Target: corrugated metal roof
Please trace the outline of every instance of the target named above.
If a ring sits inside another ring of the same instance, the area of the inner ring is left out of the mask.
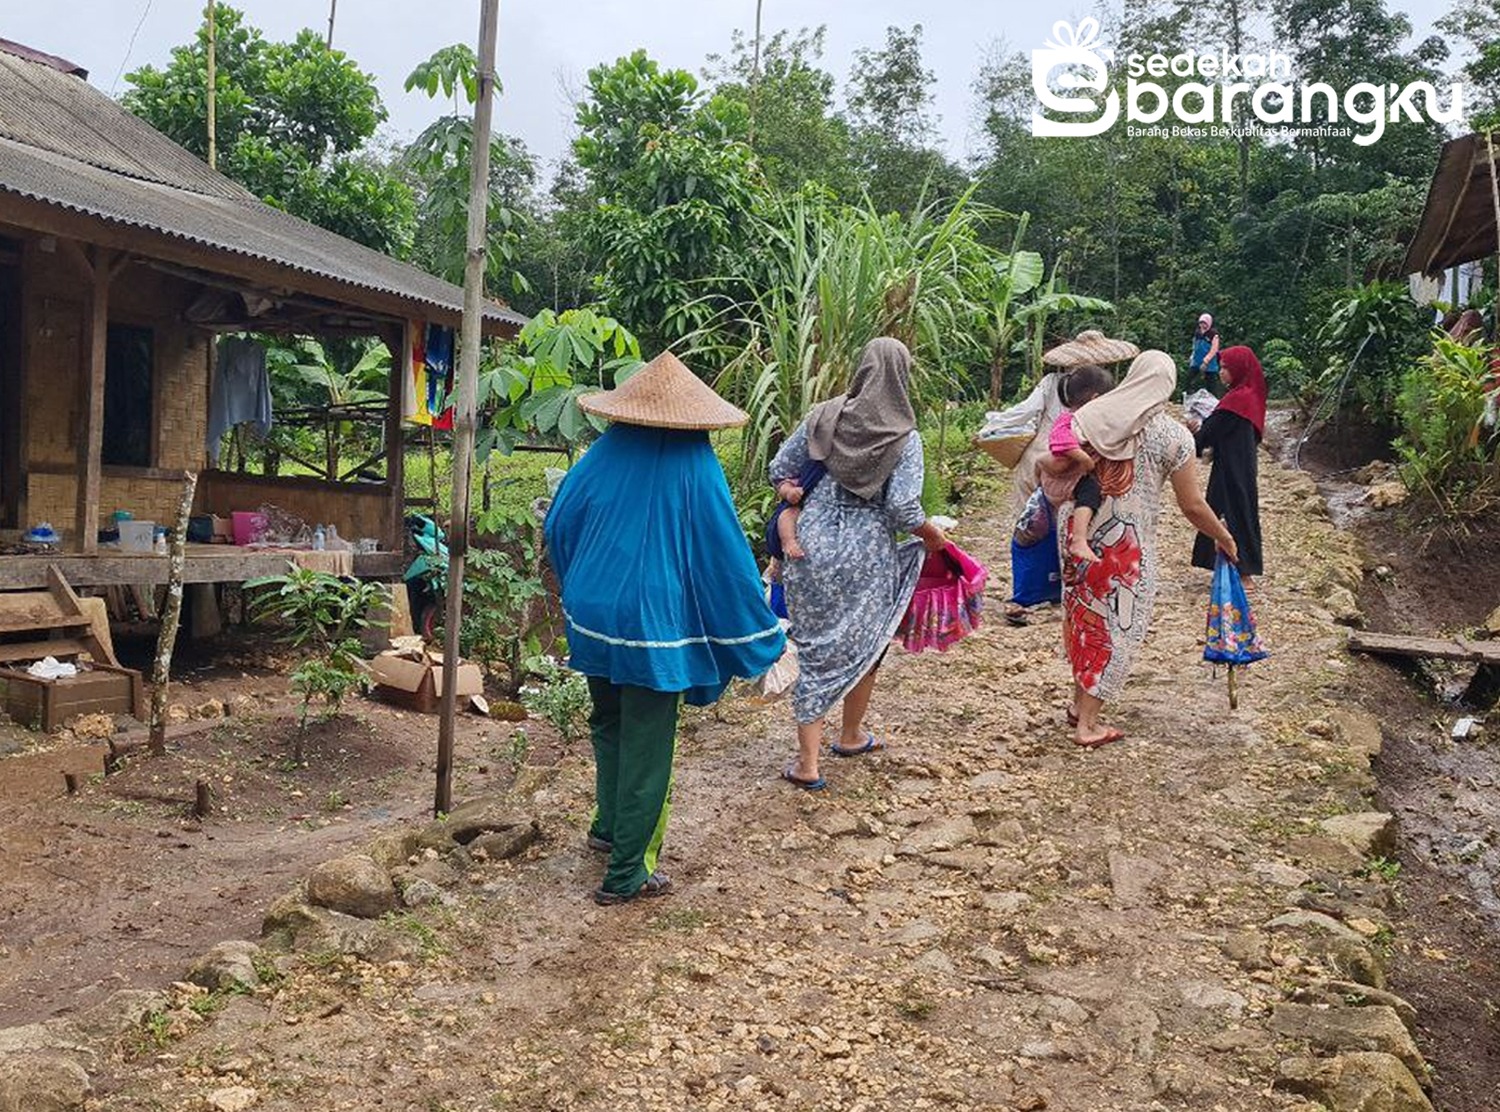
[[[75,75],[85,79],[88,77],[88,70],[68,60],[4,38],[0,38],[0,52],[8,53],[47,65],[66,73]]]
[[[1492,180],[1497,171],[1482,135],[1470,134],[1444,143],[1418,228],[1412,239],[1403,264],[1403,273],[1421,273],[1434,276],[1457,264],[1493,256],[1497,249],[1497,228]]]
[[[0,51],[0,136],[120,174],[208,195],[249,199],[251,194],[229,178],[210,169],[207,164],[135,116],[86,81],[48,65]]]
[[[45,65],[0,52],[0,189],[38,202],[221,251],[278,264],[325,279],[456,312],[462,311],[463,289],[381,253],[271,207],[128,112],[86,82]],[[490,303],[484,316],[516,325],[525,324],[526,317]]]

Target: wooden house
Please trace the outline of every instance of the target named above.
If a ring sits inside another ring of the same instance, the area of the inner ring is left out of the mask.
[[[226,332],[377,336],[391,348],[393,384],[410,376],[414,337],[428,324],[458,325],[462,310],[462,289],[265,204],[90,86],[81,70],[64,60],[0,40],[0,519],[0,538],[46,520],[62,535],[64,552],[52,556],[0,555],[0,589],[41,587],[53,563],[74,586],[163,582],[164,557],[125,557],[98,542],[117,508],[161,523],[175,520],[186,471],[200,471],[196,510],[221,514],[271,503],[309,521],[334,522],[344,537],[379,539],[381,552],[356,557],[355,574],[389,577],[399,569],[404,513],[401,389],[392,389],[383,416],[384,460],[355,477],[268,477],[207,468],[208,403],[215,371],[215,337]],[[236,581],[285,568],[283,556],[206,544],[190,547],[188,582]],[[484,333],[512,334],[525,320],[497,303],[486,304]]]
[[[1496,150],[1500,150],[1500,139],[1493,148],[1484,134],[1470,134],[1444,143],[1419,224],[1409,246],[1402,267],[1403,274],[1420,274],[1435,277],[1460,264],[1495,257],[1497,248],[1497,218],[1500,214],[1500,185],[1497,181]]]

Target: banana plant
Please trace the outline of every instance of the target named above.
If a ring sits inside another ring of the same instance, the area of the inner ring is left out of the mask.
[[[1003,391],[1006,364],[1024,325],[1014,310],[1017,300],[1032,292],[1041,282],[1045,274],[1044,258],[1037,252],[1022,250],[1021,245],[1031,216],[1024,211],[1018,218],[1009,254],[997,255],[990,263],[979,324],[990,359],[989,401],[992,406],[999,405]]]
[[[290,342],[279,340],[267,344],[267,361],[274,401],[285,412],[303,410],[304,423],[316,426],[321,412],[323,460],[320,466],[299,457],[291,444],[283,446],[292,458],[323,473],[331,481],[340,480],[343,453],[355,425],[350,416],[351,409],[385,401],[388,395],[391,359],[389,349],[382,343],[371,343],[347,371],[340,371],[322,344],[308,337],[298,337]]]
[[[1015,314],[1018,324],[1024,328],[1029,376],[1039,376],[1043,368],[1043,354],[1048,342],[1048,323],[1055,314],[1069,312],[1108,312],[1114,309],[1113,303],[1107,300],[1072,293],[1067,290],[1065,281],[1059,274],[1060,259],[1055,261],[1045,284],[1038,289],[1030,301]]]

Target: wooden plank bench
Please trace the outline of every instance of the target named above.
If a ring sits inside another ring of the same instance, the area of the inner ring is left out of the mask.
[[[1458,636],[1443,638],[1355,631],[1350,635],[1348,646],[1351,651],[1375,655],[1449,660],[1462,662],[1500,664],[1500,641],[1476,641]]]

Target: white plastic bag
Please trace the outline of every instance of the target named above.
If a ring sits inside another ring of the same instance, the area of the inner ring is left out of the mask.
[[[780,699],[794,686],[799,674],[797,654],[794,642],[788,637],[783,654],[771,668],[754,683],[758,698],[764,702],[771,702]],[[783,621],[784,631],[790,624]]]
[[[32,664],[27,670],[28,674],[38,678],[47,679],[54,679],[75,676],[79,671],[75,664],[67,662],[60,662],[50,655]]]
[[[1185,396],[1183,405],[1185,418],[1201,422],[1214,412],[1218,404],[1218,399],[1209,389],[1201,388]]]
[[[1022,412],[1008,411],[1004,412],[991,412],[986,415],[986,421],[977,434],[977,439],[982,441],[1006,439],[1014,437],[1034,437],[1038,431],[1038,417],[1034,414]]]

